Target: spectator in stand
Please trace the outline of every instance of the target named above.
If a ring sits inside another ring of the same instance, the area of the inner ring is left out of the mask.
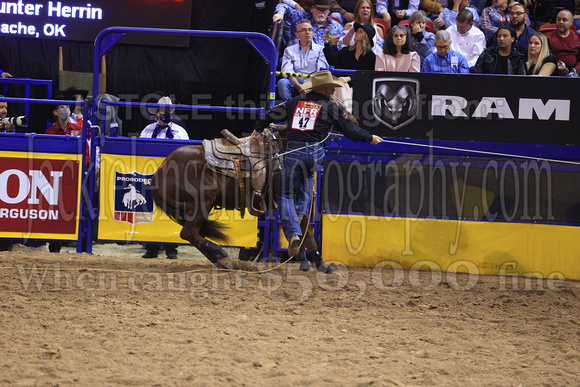
[[[486,39],[492,38],[498,29],[498,27],[508,25],[509,17],[507,12],[508,8],[508,0],[493,0],[492,6],[485,8],[483,12],[481,24],[481,28],[485,35]]]
[[[531,37],[536,31],[525,24],[528,17],[526,7],[520,3],[512,3],[510,6],[509,17],[509,23],[516,32],[517,37],[513,48],[519,53],[525,57],[527,57],[528,44]],[[491,38],[487,46],[497,46],[497,40]]]
[[[186,130],[173,122],[173,115],[174,109],[168,106],[173,104],[170,98],[164,95],[157,103],[160,105],[157,110],[158,121],[155,123],[147,125],[140,134],[140,138],[174,139],[181,139],[188,140],[189,138]],[[154,243],[145,244],[146,253],[141,258],[157,258],[161,245]],[[173,245],[164,245],[167,259],[177,259],[177,247]]]
[[[329,42],[329,37],[325,34],[325,46],[324,51],[329,63],[337,68],[355,70],[374,70],[375,66],[376,56],[372,49],[373,47],[373,39],[376,32],[374,27],[369,24],[363,24],[355,23],[353,28],[356,30],[354,37],[355,45],[342,48],[337,54],[333,56]],[[352,114],[352,96],[353,92],[351,83],[351,78],[347,76],[339,79],[346,84],[335,90],[335,96],[342,101],[344,109]]]
[[[285,4],[277,4],[276,11],[273,17],[273,22],[277,23],[285,19],[289,24],[290,29],[289,34],[289,41],[286,46],[290,46],[298,43],[298,38],[296,32],[296,27],[299,22],[303,20],[307,20],[311,22],[313,29],[313,41],[320,45],[324,45],[323,37],[328,29],[331,36],[341,36],[343,28],[341,24],[333,20],[328,18],[330,9],[330,4],[331,0],[314,0],[309,12],[302,11],[294,9]]]
[[[498,42],[498,46],[487,49],[480,55],[473,70],[473,73],[490,74],[526,75],[524,58],[512,48],[516,38],[516,31],[510,26],[501,26],[496,32],[496,38]]]
[[[9,73],[5,72],[1,69],[0,70],[0,78],[9,78],[13,76]]]
[[[448,5],[441,13],[437,19],[435,19],[434,24],[437,28],[442,29],[448,28],[456,24],[456,19],[459,13],[465,9],[469,9],[473,16],[473,24],[477,27],[479,27],[479,14],[477,9],[473,7],[470,7],[470,0],[449,0]]]
[[[307,20],[302,20],[297,26],[297,34],[299,39],[299,43],[295,45],[287,47],[284,52],[281,70],[284,73],[311,74],[317,71],[321,68],[328,68],[328,63],[323,51],[324,47],[313,42],[313,29],[311,23]],[[282,78],[278,81],[277,88],[280,99],[285,101],[298,94],[305,94],[309,91],[302,88],[302,84],[305,82],[306,78],[302,77],[298,77],[290,75],[286,78]]]
[[[376,9],[377,15],[382,15],[383,20],[387,23],[387,29],[391,29],[391,26],[397,25],[402,20],[409,19],[413,13],[418,10],[419,0],[376,0]]]
[[[557,13],[557,9],[555,4],[553,0],[522,0],[523,4],[526,6],[531,23],[532,28],[539,29],[541,25],[551,23],[555,20]]]
[[[560,75],[572,76],[573,77],[577,76],[580,70],[580,35],[575,31],[571,29],[573,17],[572,13],[568,10],[563,10],[558,13],[556,20],[556,30],[545,34],[548,40],[550,51],[558,58],[558,66]]]
[[[422,64],[425,58],[435,52],[435,34],[425,31],[427,20],[427,16],[424,11],[419,10],[412,15],[409,21],[409,25],[408,26],[411,31],[411,44],[414,50],[419,54],[421,63]]]
[[[550,76],[557,76],[558,74],[557,60],[556,56],[550,53],[547,39],[544,34],[536,32],[532,36],[529,41],[528,56],[528,60],[526,64],[527,75]]]
[[[470,7],[471,7],[475,8],[478,12],[479,16],[483,14],[483,11],[486,6],[488,0],[471,0],[470,3]]]
[[[445,5],[434,0],[420,0],[419,9],[425,11],[429,18],[434,20],[445,10]],[[442,1],[445,3],[447,1]]]
[[[375,17],[373,4],[371,0],[359,0],[355,7],[355,18],[354,22],[346,24],[344,29],[343,34],[338,43],[338,48],[341,49],[345,46],[354,45],[354,33],[356,32],[353,27],[355,22],[361,24],[371,24],[375,29],[375,35],[373,39],[374,47],[373,45],[373,50],[376,54],[381,51],[383,46],[383,33],[381,28],[379,28],[375,22]]]
[[[341,69],[360,70],[373,70],[375,67],[375,62],[376,56],[372,50],[374,44],[373,39],[376,32],[374,27],[369,24],[364,24],[354,23],[355,34],[354,39],[355,44],[341,49],[336,55],[332,55],[330,48],[330,38],[327,33],[324,38],[325,42],[324,52],[329,64]]]
[[[421,71],[425,73],[460,73],[467,74],[471,72],[467,61],[463,55],[450,49],[451,45],[451,38],[449,32],[440,29],[435,36],[435,46],[437,51],[428,56],[423,63]]]
[[[452,41],[451,45],[451,49],[462,54],[466,59],[471,69],[474,67],[479,57],[486,47],[484,34],[481,30],[473,26],[473,14],[469,9],[465,9],[459,13],[456,19],[457,24],[452,26],[447,29],[449,33]]]
[[[342,23],[349,22],[353,21],[354,17],[353,12],[355,0],[343,0],[339,2],[338,0],[330,0],[330,16],[336,17],[342,20]],[[310,12],[311,7],[312,3],[310,0],[298,0],[298,2],[291,0],[282,0],[283,3],[289,6],[294,9],[302,11]]]
[[[420,61],[419,54],[413,50],[411,45],[410,32],[405,26],[394,26],[389,32],[385,41],[383,51],[377,57],[375,66],[375,70],[380,71],[415,72],[420,72]]]
[[[580,0],[575,0],[574,2],[573,11],[574,15],[573,17],[574,19],[573,24],[577,31],[580,30]]]

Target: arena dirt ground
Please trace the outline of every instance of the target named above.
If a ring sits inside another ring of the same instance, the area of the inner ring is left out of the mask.
[[[0,385],[29,386],[66,386],[127,385],[144,386],[227,385],[244,386],[332,385],[427,386],[436,385],[479,386],[580,385],[580,282],[531,280],[487,276],[473,277],[437,273],[337,267],[341,275],[322,275],[315,272],[300,273],[295,264],[287,264],[268,273],[258,274],[250,263],[239,263],[248,273],[215,272],[207,262],[193,257],[193,249],[181,248],[179,260],[137,258],[145,251],[138,246],[97,245],[93,255],[77,254],[69,247],[59,254],[49,254],[46,246],[35,249],[17,245],[13,252],[0,253]]]

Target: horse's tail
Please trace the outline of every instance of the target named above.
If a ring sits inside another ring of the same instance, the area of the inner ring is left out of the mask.
[[[159,193],[157,188],[156,181],[156,174],[154,174],[152,178],[151,191],[154,202],[160,209],[164,212],[174,221],[179,224],[183,226],[185,222],[185,213],[180,211],[175,207],[166,202]]]
[[[229,228],[228,226],[221,222],[209,220],[206,220],[200,228],[199,233],[202,237],[209,238],[217,242],[228,244],[230,243],[230,239],[225,233]]]
[[[185,225],[187,213],[182,211],[166,202],[158,192],[156,182],[156,174],[154,174],[152,180],[151,190],[154,202],[154,203],[174,221],[182,226]],[[229,243],[230,239],[225,233],[229,228],[228,226],[218,221],[207,220],[200,226],[199,234],[205,238],[209,238],[217,242]]]

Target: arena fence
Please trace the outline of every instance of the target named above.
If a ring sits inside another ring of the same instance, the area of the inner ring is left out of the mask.
[[[317,176],[312,224],[320,230],[324,260],[350,265],[439,270],[477,274],[507,274],[554,278],[580,279],[580,248],[577,242],[580,235],[580,150],[578,145],[504,141],[497,137],[496,142],[429,139],[410,139],[403,136],[384,136],[385,142],[377,146],[355,143],[338,135],[328,140],[326,161]],[[60,210],[78,220],[74,228],[45,230],[32,227],[33,221],[13,231],[7,218],[0,218],[0,237],[22,237],[78,240],[80,249],[91,253],[93,220],[98,226],[98,240],[179,243],[179,227],[153,208],[146,206],[148,177],[174,148],[187,144],[200,144],[195,141],[165,141],[98,136],[92,131],[92,162],[84,173],[84,139],[53,136],[12,135],[0,149],[8,167],[0,172],[5,179],[0,189],[2,205],[13,204],[5,215],[20,217],[25,203],[39,201],[54,203],[55,180],[60,171],[70,177],[69,192],[76,192],[78,201],[66,200],[73,206]],[[257,247],[258,240],[262,240],[265,255],[282,252],[286,244],[280,237],[279,222],[276,216],[260,220],[248,218],[242,222],[238,213],[218,214],[241,230],[236,246]],[[542,121],[530,120],[530,124],[543,126],[547,132],[561,133],[563,127],[574,127],[578,112],[573,109],[563,117],[555,109],[551,116],[542,112]],[[95,72],[98,76],[99,59],[128,29],[111,29],[112,39],[96,39]],[[496,133],[509,130],[509,122],[495,119],[490,123]],[[469,80],[470,84],[497,82],[498,78],[480,76]],[[388,74],[396,82],[411,82],[408,74]],[[443,123],[455,131],[461,128],[468,129],[463,121]],[[95,170],[97,145],[101,150],[100,171]],[[532,85],[546,81],[520,77],[521,82]],[[269,101],[271,106],[275,72],[272,66]],[[224,33],[226,37],[243,37],[244,33]],[[98,122],[99,118],[93,101],[93,121]],[[209,107],[180,106],[178,108],[205,109]],[[567,100],[560,98],[557,106],[564,106]],[[99,48],[99,40],[105,41],[105,48]],[[544,100],[539,108],[551,106]],[[41,210],[58,209],[45,205]],[[81,202],[87,198],[86,212]],[[526,127],[519,121],[518,131]],[[158,30],[146,29],[149,34]]]

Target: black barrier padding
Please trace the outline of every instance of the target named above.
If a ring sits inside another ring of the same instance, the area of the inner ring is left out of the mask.
[[[321,194],[321,205],[324,213],[361,214],[376,216],[411,217],[442,219],[460,219],[490,221],[503,221],[580,225],[580,181],[577,177],[580,170],[580,166],[559,164],[547,161],[539,162],[534,160],[448,157],[431,157],[427,155],[407,154],[382,157],[371,163],[332,160],[325,162]]]

